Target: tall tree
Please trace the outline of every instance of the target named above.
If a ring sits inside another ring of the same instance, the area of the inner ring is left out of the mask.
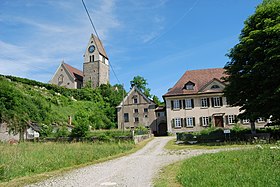
[[[148,88],[147,87],[148,84],[146,79],[143,77],[139,76],[135,76],[132,81],[130,81],[131,86],[135,86],[143,93],[149,98],[153,97],[152,96],[150,92],[151,90]]]
[[[228,55],[230,61],[225,65],[225,69],[228,76],[224,78],[228,84],[225,89],[225,95],[230,105],[235,106],[241,106],[242,114],[238,116],[242,119],[250,119],[252,132],[255,133],[255,125],[254,121],[259,117],[264,117],[268,118],[271,114],[274,120],[280,120],[280,108],[279,104],[280,98],[280,0],[264,0],[256,9],[255,13],[245,21],[245,25],[241,32],[239,39],[239,43],[231,49]]]

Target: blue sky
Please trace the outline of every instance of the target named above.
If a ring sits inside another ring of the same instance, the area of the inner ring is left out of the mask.
[[[228,59],[225,55],[238,41],[238,37],[246,19],[255,12],[255,7],[263,1],[259,0],[84,0],[88,8],[101,40],[102,40],[111,63],[118,78],[128,91],[130,87],[129,82],[137,75],[143,76],[147,81],[152,93],[161,98],[178,80],[186,70],[224,67]],[[11,75],[28,78],[47,83],[52,77],[62,60],[75,67],[82,70],[83,57],[90,35],[93,31],[82,4],[81,0],[0,0],[0,74]],[[111,71],[110,80],[111,84],[119,83]]]

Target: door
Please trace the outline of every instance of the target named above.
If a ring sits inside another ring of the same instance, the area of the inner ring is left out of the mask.
[[[224,127],[223,120],[223,116],[214,116],[215,126],[216,127]]]

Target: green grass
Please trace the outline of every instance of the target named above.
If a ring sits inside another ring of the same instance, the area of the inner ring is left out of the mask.
[[[177,162],[177,163],[169,165],[161,170],[157,176],[159,176],[154,179],[154,187],[181,187],[180,183],[176,180],[176,176],[179,169],[182,164],[182,162]]]
[[[159,179],[156,179],[155,184],[156,187],[166,186],[175,186],[174,183],[179,187],[178,182],[183,186],[193,187],[192,186],[198,187],[211,186],[227,187],[230,186],[252,186],[256,187],[271,186],[273,187],[280,186],[280,149],[270,149],[268,145],[263,149],[249,149],[223,152],[212,154],[207,154],[194,157],[178,163],[170,165],[164,168]]]
[[[171,139],[165,146],[165,148],[169,150],[174,150],[191,149],[214,149],[227,148],[244,147],[252,147],[252,145],[242,144],[229,144],[221,142],[219,143],[208,143],[188,145],[184,144],[176,144],[176,139]]]
[[[10,181],[17,178],[24,177],[33,176],[37,174],[49,172],[62,169],[63,168],[69,168],[104,159],[108,159],[114,156],[131,151],[136,146],[131,142],[123,142],[115,143],[111,142],[105,143],[99,142],[101,143],[71,143],[73,144],[65,143],[23,143],[16,145],[0,144],[0,187],[3,182]]]

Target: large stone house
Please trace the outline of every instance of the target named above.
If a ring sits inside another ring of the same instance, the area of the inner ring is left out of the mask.
[[[165,109],[157,107],[157,105],[150,99],[143,94],[137,87],[133,86],[127,95],[123,100],[117,107],[118,129],[133,129],[141,125],[151,129],[154,134],[165,135],[166,131]]]
[[[211,126],[217,127],[230,128],[237,122],[237,116],[240,112],[240,107],[230,107],[227,103],[226,99],[223,94],[223,89],[225,88],[225,84],[221,78],[225,76],[223,68],[217,68],[215,69],[207,69],[187,71],[184,74],[179,80],[163,97],[165,101],[166,105],[167,127],[167,131],[172,133],[188,131],[186,132],[198,131]],[[262,117],[257,122],[257,126],[262,126],[266,123]],[[244,124],[244,126],[250,126],[248,120],[238,121]]]
[[[100,86],[101,84],[105,84],[109,83],[109,64],[108,57],[102,43],[95,35],[91,34],[91,36],[85,51],[84,55],[83,72],[65,63],[64,61],[60,64],[52,78],[49,82],[56,85],[74,89],[80,88],[88,84],[94,88]]]

